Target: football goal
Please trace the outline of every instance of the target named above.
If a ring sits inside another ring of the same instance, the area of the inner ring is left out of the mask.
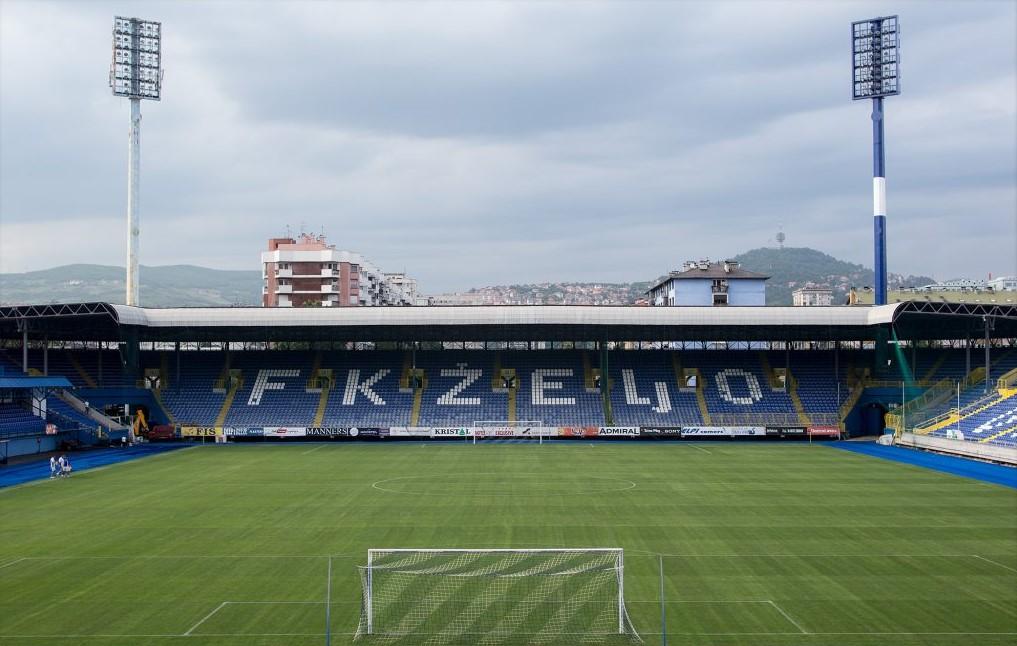
[[[635,643],[641,641],[629,618],[624,601],[624,550],[612,548],[582,549],[370,549],[366,566],[361,567],[362,607],[357,639],[385,641],[415,639],[415,643],[440,644],[610,644]]]

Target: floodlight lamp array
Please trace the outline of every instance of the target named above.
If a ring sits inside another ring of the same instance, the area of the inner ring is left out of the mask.
[[[134,98],[159,100],[161,96],[162,71],[161,66],[161,23],[119,16],[114,18],[113,33],[113,56],[110,73],[110,83],[114,95]]]
[[[852,23],[853,87],[853,99],[876,98],[900,94],[899,45],[899,27],[897,15],[860,21]]]

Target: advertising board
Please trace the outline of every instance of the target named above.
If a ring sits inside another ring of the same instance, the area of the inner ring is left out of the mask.
[[[389,437],[402,437],[427,438],[432,436],[432,429],[429,427],[391,427],[389,430]]]
[[[830,426],[817,426],[808,428],[808,435],[815,437],[840,437],[840,430],[838,427]]]
[[[181,437],[216,437],[216,427],[185,426],[182,425],[180,433]]]
[[[571,438],[587,438],[596,437],[598,433],[598,427],[579,427],[572,426],[568,427],[559,427],[558,432],[558,437]]]
[[[319,437],[350,438],[355,438],[359,436],[362,431],[357,427],[310,427],[306,429],[306,436]]]
[[[471,429],[464,427],[436,427],[429,430],[431,431],[430,436],[436,438],[445,438],[456,437],[463,438],[472,436]]]
[[[598,427],[598,436],[603,437],[635,437],[639,435],[639,427]]]
[[[263,431],[264,436],[269,437],[285,438],[288,437],[306,437],[306,427],[265,427]]]
[[[764,427],[735,426],[724,426],[722,427],[682,427],[682,437],[702,437],[706,436],[723,437],[765,436],[766,432]]]
[[[639,431],[640,437],[657,438],[664,438],[677,439],[681,437],[682,427],[667,427],[657,426],[655,427],[641,427]]]
[[[228,437],[263,437],[263,427],[224,427],[222,430],[224,435]]]

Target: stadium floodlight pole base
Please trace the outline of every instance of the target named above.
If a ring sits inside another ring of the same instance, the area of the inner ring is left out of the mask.
[[[419,636],[423,642],[443,638],[453,641],[481,635],[526,639],[526,643],[579,636],[641,641],[628,615],[624,600],[624,551],[619,548],[540,548],[536,549],[398,548],[368,550],[367,564],[361,568],[362,612],[356,636],[394,637]]]

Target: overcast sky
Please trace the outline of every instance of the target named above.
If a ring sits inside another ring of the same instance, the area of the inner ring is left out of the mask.
[[[943,278],[1017,273],[1017,10],[1016,2],[627,2],[431,3],[267,2],[45,2],[0,0],[0,272],[19,272],[74,262],[124,264],[128,100],[113,97],[107,85],[113,14],[163,21],[164,100],[142,103],[141,260],[146,265],[190,263],[219,268],[256,269],[267,238],[306,227],[392,271],[405,270],[418,277],[425,294],[482,285],[565,280],[629,281],[651,279],[693,257],[721,258],[773,242],[781,223],[790,246],[811,246],[847,260],[872,265],[870,103],[850,101],[850,21],[897,11],[902,25],[902,95],[886,100],[889,270]]]

